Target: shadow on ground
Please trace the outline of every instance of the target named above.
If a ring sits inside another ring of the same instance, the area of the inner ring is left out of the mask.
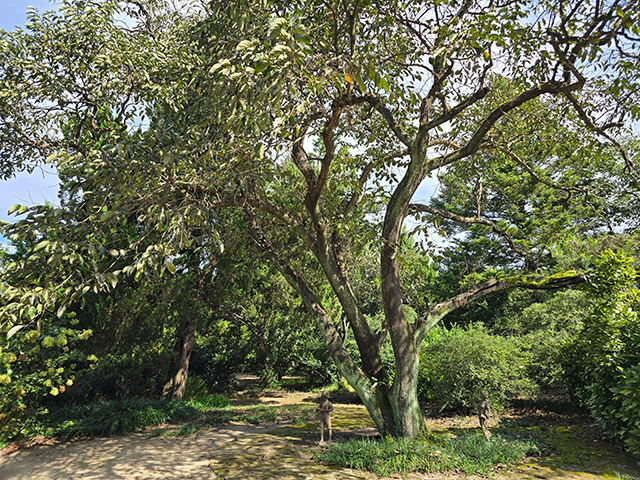
[[[495,470],[495,478],[499,480],[569,479],[594,480],[615,479],[640,480],[640,470],[637,460],[627,455],[609,441],[602,439],[600,430],[583,415],[562,416],[562,421],[552,415],[547,417],[553,424],[540,419],[550,412],[525,412],[519,416],[505,416],[502,421],[495,419],[492,431],[534,432],[544,437],[550,443],[545,456],[528,459],[526,463],[512,470]],[[210,466],[218,480],[324,479],[370,479],[379,478],[369,473],[316,464],[314,455],[322,446],[318,445],[319,435],[318,422],[280,427],[263,434],[245,436],[224,445],[210,457]],[[363,406],[337,404],[334,418],[334,440],[361,437],[377,437],[377,431]],[[436,419],[427,422],[428,428],[436,434],[452,436],[478,431],[476,417],[458,417],[440,421]],[[453,474],[439,474],[413,473],[402,476],[405,480],[474,478]]]

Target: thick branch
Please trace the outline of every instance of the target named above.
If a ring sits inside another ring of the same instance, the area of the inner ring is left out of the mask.
[[[506,290],[517,288],[537,290],[557,290],[587,282],[587,276],[582,272],[568,271],[547,277],[517,276],[502,281],[490,280],[468,291],[451,298],[432,307],[428,312],[417,319],[416,324],[418,331],[417,340],[418,346],[428,331],[450,312]]]
[[[429,162],[429,171],[447,165],[476,153],[480,147],[487,134],[497,121],[512,110],[543,94],[556,94],[568,92],[581,88],[583,84],[579,82],[568,84],[552,81],[550,81],[536,87],[530,89],[507,101],[493,110],[480,125],[474,134],[465,146],[456,151],[433,160]]]
[[[300,171],[305,179],[308,189],[311,190],[316,183],[317,179],[315,172],[309,163],[308,164],[306,153],[303,146],[309,126],[316,120],[322,117],[322,113],[318,112],[305,121],[302,125],[292,145],[292,159],[294,163]]]
[[[321,172],[310,189],[304,201],[308,209],[312,215],[320,196],[326,185],[329,175],[330,168],[335,156],[334,130],[338,126],[342,110],[348,107],[364,103],[369,102],[371,97],[367,95],[356,97],[341,97],[335,100],[332,105],[332,112],[331,117],[327,122],[321,134],[325,149],[325,154],[321,162]]]
[[[398,124],[390,110],[380,103],[380,99],[372,97],[369,102],[383,117],[393,132],[396,136],[403,144],[409,148],[412,146],[412,141],[406,132],[403,131],[399,124]]]
[[[431,121],[420,126],[420,132],[424,131],[428,131],[454,118],[467,108],[486,96],[490,91],[489,87],[484,87],[476,92],[460,103]]]
[[[343,211],[343,215],[346,215],[352,211],[355,206],[359,203],[362,198],[362,193],[370,175],[375,167],[392,159],[404,157],[409,154],[409,150],[405,149],[405,150],[394,152],[380,157],[375,161],[369,162],[365,167],[358,181],[358,187],[351,197],[345,204]]]

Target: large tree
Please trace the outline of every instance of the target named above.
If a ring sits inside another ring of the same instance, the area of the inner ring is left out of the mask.
[[[4,176],[48,157],[69,180],[63,187],[81,197],[77,207],[89,213],[84,222],[74,222],[68,210],[39,207],[5,231],[25,235],[45,225],[67,232],[57,241],[35,246],[61,265],[109,252],[109,231],[134,216],[159,238],[158,243],[138,252],[136,243],[120,255],[133,259],[127,267],[115,271],[97,269],[91,278],[66,275],[63,303],[79,298],[88,284],[107,289],[121,274],[142,274],[151,268],[173,270],[167,259],[181,249],[219,243],[214,211],[224,208],[242,209],[251,237],[302,298],[323,331],[327,347],[341,372],[358,392],[381,433],[414,438],[423,426],[416,390],[419,346],[427,331],[452,310],[510,288],[557,288],[585,280],[575,272],[538,279],[523,276],[502,281],[489,281],[436,304],[421,303],[417,318],[406,315],[407,291],[402,285],[403,239],[406,218],[437,215],[465,223],[490,225],[479,207],[476,215],[454,218],[443,204],[437,211],[415,201],[416,191],[428,176],[489,152],[503,152],[500,161],[520,164],[522,179],[563,187],[538,175],[518,154],[518,145],[536,140],[501,127],[533,101],[545,97],[556,118],[569,109],[592,140],[607,143],[630,176],[636,171],[615,133],[638,116],[638,0],[464,1],[449,2],[332,0],[207,2],[193,9],[172,10],[160,1],[130,2],[65,1],[60,14],[32,15],[29,30],[2,34],[0,134]],[[380,252],[379,273],[383,322],[371,324],[351,284],[363,240],[374,242]],[[339,319],[329,313],[310,268],[322,271],[358,344],[359,358],[353,358],[344,345]],[[381,346],[388,336],[394,350],[395,374],[390,378],[381,357]],[[536,245],[517,245],[496,225],[504,249],[535,249]],[[87,132],[101,137],[103,143],[87,148],[81,141]],[[53,290],[56,271],[38,282]],[[511,94],[496,86],[498,77],[509,83]],[[302,250],[314,257],[315,268],[302,260]],[[75,126],[61,135],[59,125]],[[116,20],[124,8],[128,21]],[[36,293],[24,301],[42,301]],[[99,122],[107,110],[111,121]]]

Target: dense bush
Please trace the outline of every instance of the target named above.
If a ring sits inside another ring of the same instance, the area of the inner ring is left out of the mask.
[[[69,388],[65,397],[60,399],[68,403],[80,403],[127,397],[152,397],[159,396],[166,376],[166,371],[169,360],[168,353],[149,352],[144,358],[140,357],[124,356],[118,358],[112,357],[107,357],[101,360],[93,369],[84,371],[78,375],[73,387]]]
[[[540,330],[542,331],[533,332],[523,336],[514,338],[521,347],[523,354],[528,357],[528,361],[526,365],[526,375],[536,387],[539,391],[555,391],[564,389],[564,383],[562,377],[563,373],[559,358],[562,347],[569,337],[569,333],[565,331],[558,332]]]
[[[489,334],[481,325],[475,324],[466,329],[455,327],[450,330],[439,327],[433,329],[423,343],[420,354],[421,358],[419,374],[419,396],[422,401],[433,404],[441,409],[475,409],[481,390],[488,390],[493,405],[505,404],[506,399],[513,396],[530,394],[536,390],[536,385],[527,375],[531,354],[524,350],[516,337],[503,337]]]
[[[198,337],[190,358],[189,371],[189,376],[196,375],[204,381],[208,390],[222,392],[231,388],[234,384],[236,374],[242,372],[246,365],[246,360],[250,352],[250,346],[247,340],[247,336],[243,334],[240,328],[230,322],[220,322],[210,327],[211,331],[208,335]]]
[[[43,410],[43,406],[56,400],[73,386],[78,372],[84,369],[94,368],[98,357],[81,352],[78,347],[92,335],[92,331],[76,328],[77,321],[72,314],[64,314],[60,320],[53,312],[48,312],[41,321],[26,325],[5,324],[7,331],[0,330],[0,445],[15,437],[36,435],[40,433],[34,418]],[[0,281],[0,295],[7,292]],[[58,325],[53,325],[52,318],[56,319]]]
[[[634,285],[637,273],[631,266],[632,260],[619,251],[615,253],[607,250],[596,263],[587,288],[595,303],[592,314],[585,320],[584,326],[577,336],[567,343],[562,352],[563,379],[582,405],[586,406],[608,434],[623,442],[628,451],[640,456],[640,347],[640,323],[637,315],[640,310],[640,292]]]

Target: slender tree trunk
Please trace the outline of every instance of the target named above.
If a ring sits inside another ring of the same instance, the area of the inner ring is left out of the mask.
[[[182,400],[184,393],[188,376],[188,371],[190,358],[195,342],[196,322],[184,320],[179,331],[180,332],[175,347],[173,359],[169,370],[168,379],[163,389],[162,396],[165,398],[169,398],[177,400]]]

